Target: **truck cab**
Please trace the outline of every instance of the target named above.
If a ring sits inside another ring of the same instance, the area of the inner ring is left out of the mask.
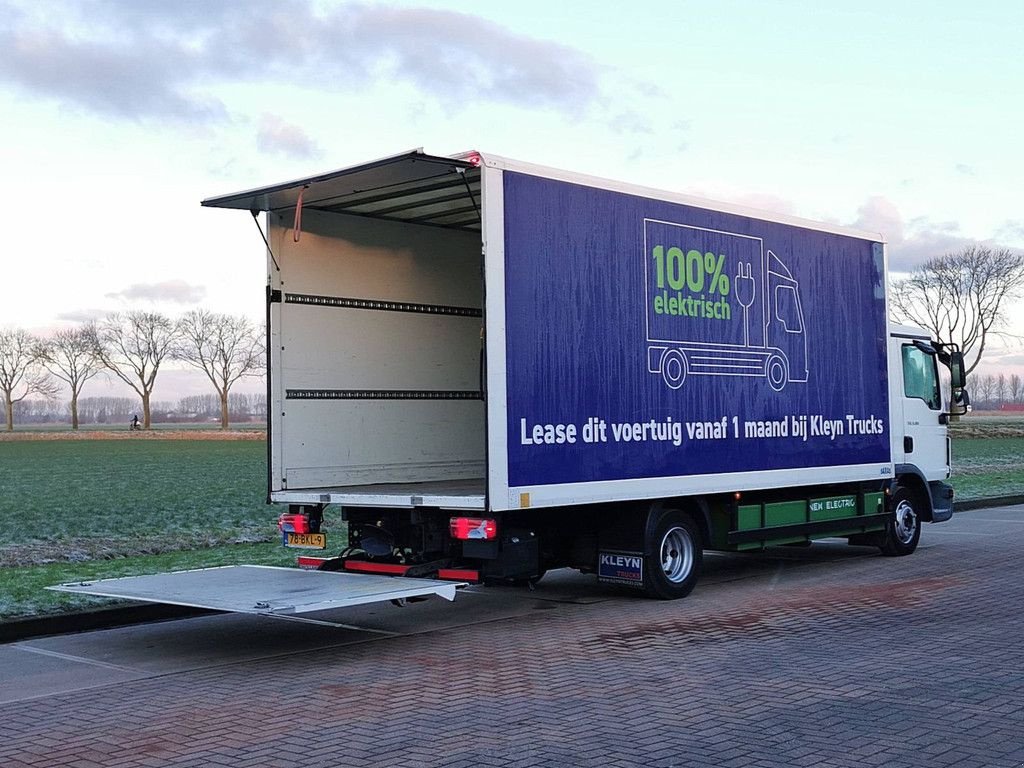
[[[951,443],[948,431],[949,414],[945,409],[939,370],[942,346],[932,341],[927,332],[910,326],[894,325],[890,327],[889,343],[891,451],[895,475],[903,486],[913,488],[925,503],[921,511],[922,519],[931,522],[941,522],[952,517],[952,488],[945,482],[951,475]]]

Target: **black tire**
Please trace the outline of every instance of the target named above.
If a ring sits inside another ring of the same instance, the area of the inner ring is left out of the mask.
[[[921,507],[917,496],[904,486],[896,486],[890,498],[891,513],[887,523],[883,542],[880,547],[882,554],[888,556],[905,556],[914,552],[919,542],[921,533]]]
[[[646,533],[645,548],[646,553],[644,579],[644,590],[649,597],[666,600],[683,598],[690,594],[699,579],[702,566],[702,550],[703,544],[700,529],[690,515],[675,509],[667,509],[651,515]]]

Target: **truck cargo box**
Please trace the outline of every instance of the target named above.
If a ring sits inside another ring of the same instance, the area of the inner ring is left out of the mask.
[[[204,205],[264,212],[268,243],[270,456],[269,495],[273,501],[494,511],[879,479],[891,472],[884,248],[880,236],[542,168],[476,153],[446,159],[417,151],[315,177],[204,201]]]

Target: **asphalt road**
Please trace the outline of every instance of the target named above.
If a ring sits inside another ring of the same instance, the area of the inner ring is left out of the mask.
[[[419,766],[755,766],[951,766],[995,768],[1024,766],[1024,505],[960,513],[949,523],[926,527],[917,554],[894,560],[834,541],[755,555],[707,556],[704,580],[688,600],[667,603],[626,596],[570,571],[549,574],[535,590],[474,587],[449,604],[437,599],[400,608],[383,604],[315,615],[341,627],[223,614],[15,642],[0,646],[0,766]]]

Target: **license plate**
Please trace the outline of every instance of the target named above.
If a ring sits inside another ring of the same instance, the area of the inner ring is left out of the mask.
[[[283,546],[291,548],[314,549],[318,549],[322,550],[326,548],[326,534],[322,533],[307,533],[303,534],[289,532],[284,534]]]

